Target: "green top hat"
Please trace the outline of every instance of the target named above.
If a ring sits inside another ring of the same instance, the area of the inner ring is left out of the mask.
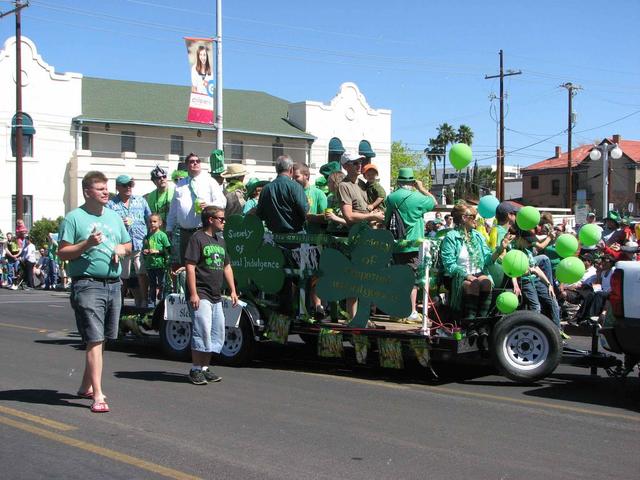
[[[222,174],[225,170],[224,161],[224,154],[223,150],[213,150],[211,153],[209,158],[211,170],[211,175],[218,175]]]
[[[326,178],[327,177],[332,173],[341,171],[340,163],[336,161],[333,161],[328,163],[321,166],[319,170],[322,175]]]
[[[614,221],[616,224],[620,224],[621,222],[621,217],[619,213],[615,211],[610,211],[605,219]]]
[[[403,167],[399,169],[397,180],[399,182],[411,182],[415,181],[413,169],[409,167]]]
[[[245,187],[246,189],[246,195],[247,199],[252,197],[254,193],[256,188],[261,187],[269,183],[269,181],[267,180],[261,180],[257,178],[253,177],[255,178],[250,178]]]

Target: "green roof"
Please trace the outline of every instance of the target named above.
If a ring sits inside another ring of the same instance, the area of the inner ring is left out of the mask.
[[[87,77],[82,78],[82,113],[76,120],[181,128],[210,129],[214,127],[185,121],[189,102],[190,87],[173,85],[115,80]],[[289,101],[261,92],[244,90],[224,89],[223,95],[224,111],[224,130],[233,132],[310,139],[317,138],[290,124],[286,119]]]

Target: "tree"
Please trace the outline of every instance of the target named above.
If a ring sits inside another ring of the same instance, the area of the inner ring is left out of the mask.
[[[456,131],[452,126],[445,122],[438,127],[438,133],[437,140],[442,149],[442,163],[443,171],[445,170],[445,166],[447,150],[448,145],[454,143],[456,140]]]
[[[393,141],[391,148],[391,180],[392,186],[394,186],[398,175],[399,169],[403,167],[410,167],[413,169],[415,178],[423,182],[425,188],[429,189],[431,186],[431,179],[430,170],[424,166],[421,156],[419,152],[412,151],[400,141]]]
[[[47,218],[43,218],[35,222],[34,223],[29,233],[32,243],[38,248],[45,246],[47,242],[48,234],[57,232],[62,221],[64,217],[58,217],[57,219],[53,220]]]
[[[437,163],[440,159],[444,162],[445,154],[445,150],[441,142],[438,138],[430,138],[427,148],[424,151],[428,158],[429,164],[429,172],[433,171],[433,177],[437,183]]]
[[[456,142],[460,143],[464,143],[470,146],[472,145],[474,134],[470,127],[465,124],[460,125],[456,134]]]
[[[487,194],[492,190],[495,190],[496,186],[496,172],[489,167],[479,168],[477,176],[478,178],[477,183],[483,191],[479,192],[481,196]]]

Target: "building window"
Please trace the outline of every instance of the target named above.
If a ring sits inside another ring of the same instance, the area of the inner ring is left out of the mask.
[[[32,227],[33,223],[33,195],[23,195],[23,219],[26,227],[29,231]],[[12,225],[16,225],[16,196],[12,194]]]
[[[32,118],[27,113],[22,113],[22,153],[23,157],[33,157],[33,138],[35,134]],[[16,118],[17,114],[13,116],[11,124],[11,140],[12,156],[17,158],[17,153]]]
[[[532,176],[531,179],[531,189],[534,190],[535,190],[539,189],[539,177],[537,176]]]
[[[552,182],[551,186],[552,188],[552,195],[557,196],[560,194],[560,180],[558,179],[553,179]]]
[[[135,132],[129,131],[121,131],[121,152],[136,152],[136,139]]]
[[[84,126],[81,130],[81,149],[84,150],[90,150],[89,127]]]
[[[170,140],[171,138],[171,142],[170,151],[171,155],[178,155],[181,160],[184,155],[184,137],[176,135],[171,135]]]
[[[272,146],[272,160],[275,165],[275,163],[278,157],[282,156],[284,153],[283,143],[273,143]]]
[[[242,163],[233,160],[240,160],[240,161],[244,158],[243,151],[243,142],[239,140],[230,140],[229,144],[231,148],[231,157],[232,163]]]

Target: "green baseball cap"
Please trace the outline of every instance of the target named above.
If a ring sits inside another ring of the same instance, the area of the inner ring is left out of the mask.
[[[132,182],[134,181],[132,177],[131,176],[126,174],[121,174],[123,175],[119,175],[116,179],[116,185],[127,185]]]

